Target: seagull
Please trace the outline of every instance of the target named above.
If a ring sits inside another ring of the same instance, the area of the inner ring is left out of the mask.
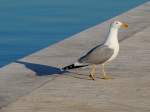
[[[106,74],[105,69],[105,64],[111,61],[116,58],[117,54],[118,56],[119,49],[118,34],[118,30],[121,28],[128,28],[128,24],[127,24],[119,21],[115,21],[111,23],[110,26],[108,35],[103,44],[100,44],[93,48],[83,56],[79,58],[76,62],[68,66],[66,66],[60,69],[63,71],[66,71],[70,69],[81,68],[81,67],[90,66],[91,64],[92,68],[92,71],[91,69],[89,77],[93,80],[95,80],[96,65],[102,65],[102,71],[103,75],[102,79],[108,80],[106,79],[112,79]]]

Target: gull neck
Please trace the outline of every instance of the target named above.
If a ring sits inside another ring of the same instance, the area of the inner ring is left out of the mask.
[[[112,47],[114,45],[118,43],[118,28],[114,27],[111,27],[109,31],[108,36],[105,42],[105,45]]]

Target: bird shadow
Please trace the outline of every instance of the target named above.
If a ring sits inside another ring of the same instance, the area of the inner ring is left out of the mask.
[[[46,65],[32,63],[21,61],[17,61],[15,62],[21,64],[25,65],[25,67],[36,73],[37,76],[44,76],[58,74],[62,74],[68,72],[66,71],[61,71],[60,68],[55,67]]]
[[[68,76],[78,79],[91,80],[87,75],[76,72],[69,71],[69,73],[70,73],[72,74]]]
[[[76,72],[69,71],[69,73],[73,74],[68,76],[78,79],[89,80],[94,80],[89,77],[90,73],[89,74],[85,74]],[[97,76],[94,78],[99,79],[103,79]]]
[[[55,67],[46,65],[39,64],[27,62],[21,61],[15,61],[15,63],[22,64],[28,69],[29,69],[34,72],[36,72],[34,73],[38,76],[48,76],[58,74],[58,75],[62,75],[66,73],[69,73],[69,77],[77,78],[77,79],[92,80],[90,79],[89,78],[86,74],[78,73],[80,72],[66,71],[61,71],[60,68]]]

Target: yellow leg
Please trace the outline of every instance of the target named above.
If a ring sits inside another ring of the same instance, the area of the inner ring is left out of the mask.
[[[89,76],[92,80],[95,80],[95,77],[96,65],[92,65],[92,69]]]
[[[105,66],[106,65],[102,64],[102,69],[103,77],[100,79],[109,80],[107,79],[112,79],[112,78],[107,76],[105,70]]]
[[[79,69],[76,69],[76,74],[79,74]]]

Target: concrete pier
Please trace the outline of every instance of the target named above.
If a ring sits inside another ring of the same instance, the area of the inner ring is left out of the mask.
[[[149,112],[150,110],[150,1],[138,7],[120,15],[100,24],[88,29],[65,40],[53,45],[10,64],[0,69],[0,112]],[[129,24],[129,30],[121,30],[119,34],[120,46],[120,51],[119,55],[116,60],[107,65],[107,71],[109,75],[114,78],[111,80],[104,80],[100,79],[100,67],[97,67],[97,79],[94,81],[88,78],[90,67],[83,68],[78,70],[73,70],[67,73],[63,73],[59,71],[59,67],[70,64],[75,61],[79,57],[85,53],[91,48],[98,44],[102,43],[104,40],[108,31],[109,24],[115,20],[119,20],[125,22]]]

